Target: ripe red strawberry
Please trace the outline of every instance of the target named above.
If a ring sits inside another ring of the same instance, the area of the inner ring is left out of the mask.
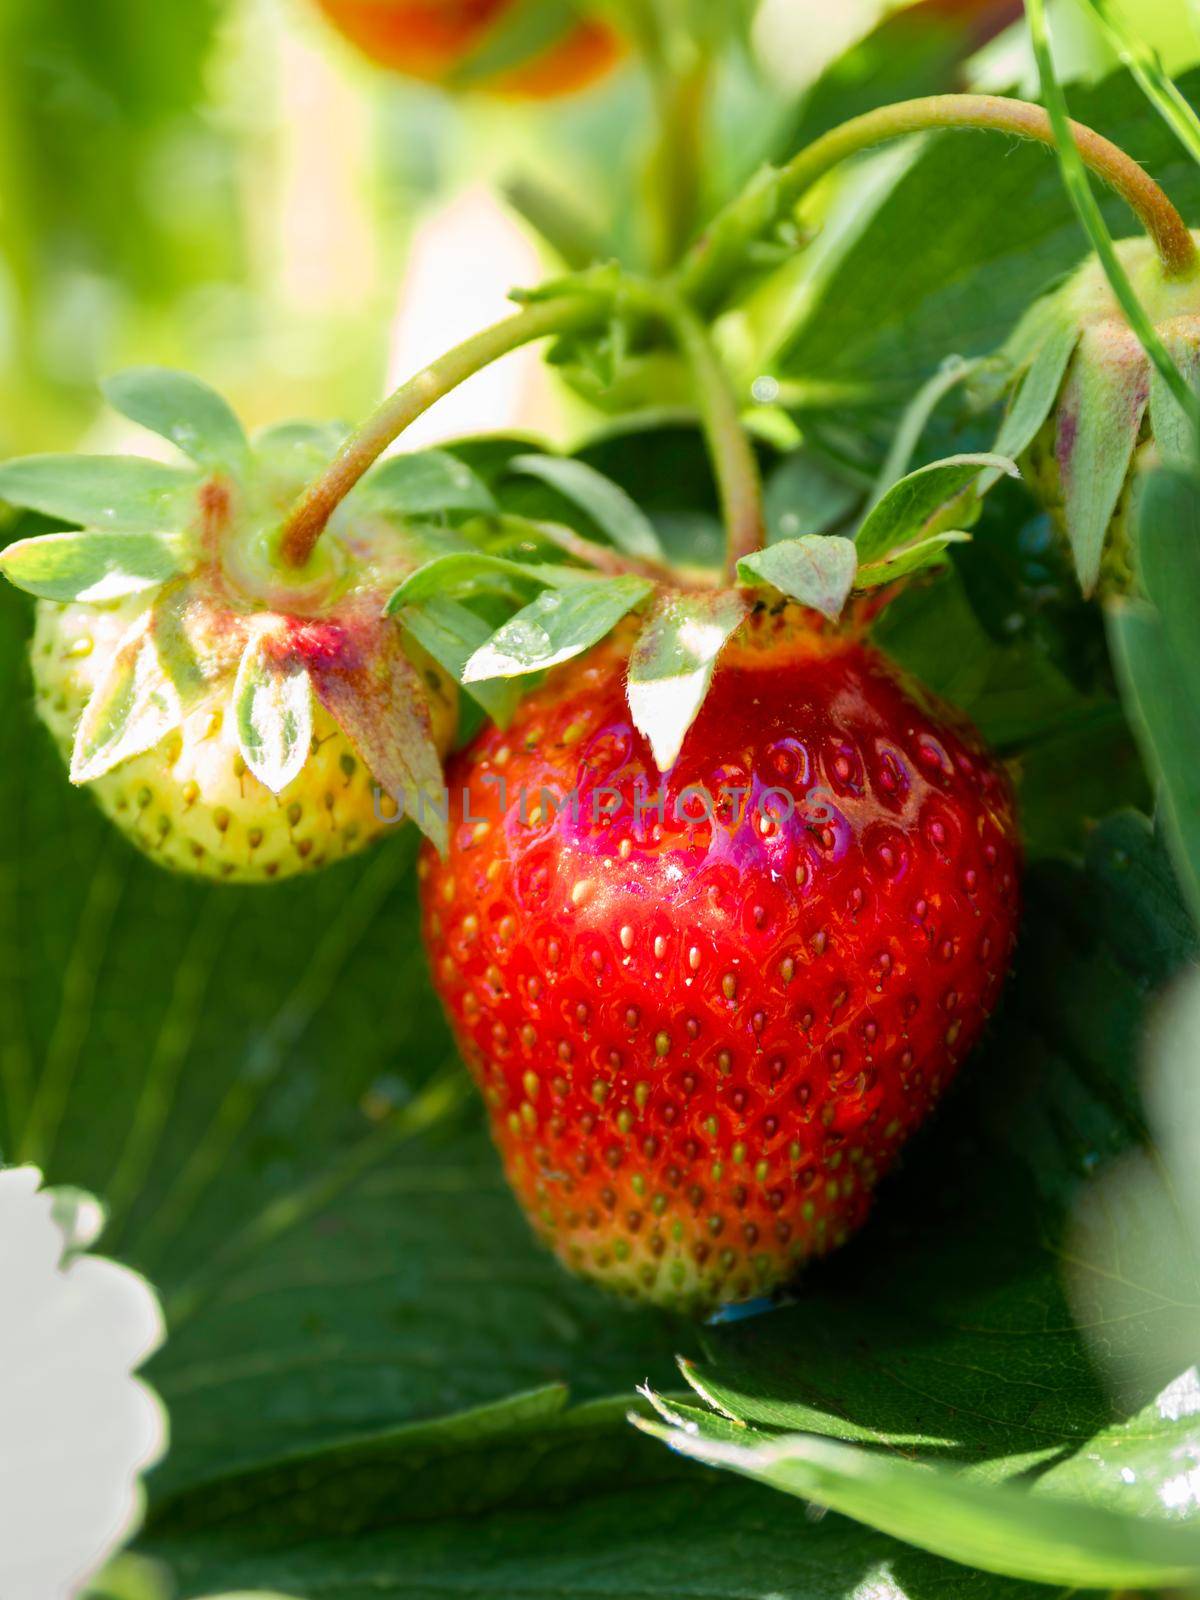
[[[488,729],[450,765],[453,819],[448,857],[426,850],[421,863],[425,929],[435,980],[465,1058],[483,1091],[508,1176],[533,1225],[569,1267],[634,1296],[689,1309],[743,1298],[781,1283],[802,1261],[837,1246],[866,1218],[872,1191],[970,1051],[997,996],[1015,938],[1020,850],[1009,783],[972,730],[862,642],[817,629],[794,607],[754,617],[722,654],[711,689],[670,774],[662,780],[625,704],[627,642],[611,641],[549,677],[507,730]],[[578,790],[579,810],[548,804]]]
[[[317,0],[330,22],[354,45],[377,64],[404,75],[437,83],[452,82],[455,76],[487,43],[491,33],[512,7],[512,0]],[[515,98],[543,99],[575,93],[609,72],[619,59],[623,49],[615,33],[600,19],[567,17],[559,33],[529,59],[481,79],[478,86]]]

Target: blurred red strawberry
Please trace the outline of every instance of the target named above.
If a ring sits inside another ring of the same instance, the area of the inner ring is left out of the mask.
[[[490,33],[512,8],[515,0],[316,0],[325,14],[339,31],[377,64],[403,75],[436,83],[448,83],[488,41]],[[622,53],[617,35],[599,20],[579,19],[541,51],[524,62],[472,84],[491,92],[518,97],[549,98],[579,91],[610,70]]]

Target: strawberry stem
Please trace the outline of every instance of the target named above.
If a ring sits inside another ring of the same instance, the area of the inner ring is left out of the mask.
[[[304,568],[336,507],[399,434],[434,403],[478,371],[517,348],[541,338],[596,327],[609,313],[609,303],[605,297],[579,291],[553,299],[534,303],[459,344],[398,388],[348,439],[331,464],[297,501],[285,520],[279,539],[279,556],[286,567]]]
[[[696,401],[716,477],[727,540],[727,570],[731,580],[735,580],[739,560],[763,547],[766,529],[761,473],[751,440],[742,424],[736,395],[702,319],[678,293],[663,283],[626,284],[630,297],[667,323],[691,371]]]
[[[709,42],[688,25],[682,8],[671,0],[624,0],[625,23],[630,29],[645,66],[654,103],[656,131],[643,176],[649,208],[648,257],[654,271],[663,272],[676,265],[695,233],[700,216],[707,116],[713,76]]]
[[[1052,119],[1044,108],[1015,99],[994,96],[948,94],[896,103],[855,118],[823,135],[781,168],[767,168],[715,219],[681,265],[676,278],[680,289],[701,311],[711,308],[744,265],[747,244],[781,222],[811,187],[845,159],[893,139],[937,130],[992,130],[1057,148]],[[1156,246],[1166,278],[1184,278],[1200,272],[1196,243],[1182,218],[1158,184],[1124,151],[1091,129],[1071,121],[1072,139],[1084,166],[1114,189],[1134,211]]]

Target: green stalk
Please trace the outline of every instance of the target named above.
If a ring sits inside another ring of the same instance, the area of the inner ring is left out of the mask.
[[[675,280],[681,292],[703,312],[717,304],[730,281],[744,268],[748,245],[778,225],[814,184],[846,159],[894,139],[936,130],[989,130],[1035,141],[1054,150],[1058,142],[1053,120],[1043,108],[1019,100],[983,95],[939,95],[884,107],[840,125],[808,146],[782,168],[765,168],[740,195],[718,215],[682,263]],[[1167,278],[1185,278],[1200,271],[1196,245],[1181,216],[1155,181],[1124,151],[1079,123],[1067,123],[1070,129],[1078,162],[1111,186],[1135,212],[1156,246]]]
[[[1072,132],[1076,126],[1070,122],[1065,97],[1055,71],[1043,0],[1025,0],[1026,15],[1044,97],[1052,127],[1059,163],[1067,193],[1127,321],[1185,414],[1200,430],[1200,403],[1163,343],[1128,278],[1089,183],[1085,163]],[[1170,273],[1165,255],[1163,260],[1165,275],[1179,277],[1197,274],[1194,243],[1192,260],[1184,269]]]
[[[604,242],[590,223],[567,199],[528,174],[517,173],[503,184],[503,192],[509,204],[554,251],[570,271],[582,270],[605,255]]]
[[[751,440],[742,424],[737,398],[703,321],[679,294],[661,283],[626,282],[630,300],[665,321],[691,371],[697,406],[716,477],[727,541],[727,571],[731,581],[735,580],[739,560],[764,546],[766,527],[761,476]]]
[[[696,230],[701,211],[704,143],[712,65],[702,44],[694,38],[680,12],[680,0],[630,0],[628,13],[650,82],[657,130],[646,173],[651,213],[650,257],[655,271],[665,271],[679,260]]]
[[[655,88],[659,111],[659,136],[650,161],[651,190],[657,201],[655,219],[657,226],[652,255],[656,265],[664,270],[677,262],[694,235],[701,205],[704,132],[709,82],[708,64],[700,59],[688,69],[657,73]]]
[[[302,495],[284,521],[279,540],[279,554],[285,564],[297,570],[305,567],[333,511],[388,446],[424,411],[475,373],[513,350],[543,337],[584,330],[601,324],[609,311],[608,299],[584,291],[528,305],[512,316],[476,334],[442,356],[401,386],[352,434],[328,468]]]

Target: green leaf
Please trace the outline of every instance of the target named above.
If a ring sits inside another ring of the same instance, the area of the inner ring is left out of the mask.
[[[547,1421],[537,1435],[486,1437],[481,1420],[460,1419],[479,1428],[479,1443],[452,1449],[383,1438],[323,1454],[276,1476],[242,1504],[224,1494],[213,1515],[193,1501],[190,1522],[173,1518],[148,1530],[148,1548],[186,1579],[188,1597],[253,1589],[260,1600],[264,1585],[308,1596],[332,1583],[339,1598],[369,1594],[382,1600],[519,1600],[550,1594],[610,1600],[665,1596],[717,1600],[866,1600],[927,1600],[938,1594],[958,1600],[1067,1600],[1066,1591],[998,1581],[934,1559],[833,1516],[806,1525],[796,1538],[781,1539],[774,1518],[763,1515],[763,1491],[722,1474],[699,1472],[624,1429],[628,1444],[607,1424],[606,1409],[590,1407]],[[287,1523],[277,1536],[263,1529],[277,1507]],[[349,1496],[337,1503],[339,1476],[348,1486]]]
[[[547,590],[506,622],[472,656],[465,666],[462,682],[468,685],[481,680],[513,677],[547,669],[579,655],[608,634],[625,615],[652,594],[655,585],[648,579],[629,576],[582,581],[565,590]]]
[[[387,615],[393,615],[402,608],[433,598],[451,595],[465,596],[490,593],[521,594],[529,582],[541,586],[568,586],[572,583],[594,581],[589,574],[573,568],[534,563],[523,563],[481,552],[470,551],[440,555],[421,565],[392,593],[387,605]]]
[[[819,273],[801,263],[763,281],[741,309],[748,335],[756,339],[753,372],[768,371],[803,386],[818,375],[820,391],[865,392],[886,403],[901,404],[953,349],[967,359],[999,349],[1029,305],[1079,263],[1085,248],[1052,153],[993,135],[950,132],[925,141],[874,211]],[[1147,116],[1143,96],[1128,72],[1117,71],[1100,82],[1071,87],[1071,115],[1135,153],[1187,216],[1200,207],[1200,171],[1178,147],[1171,132]],[[1097,187],[1099,207],[1118,239],[1137,230],[1123,199]],[[1182,76],[1179,91],[1194,105],[1200,94],[1200,71]]]
[[[144,367],[121,372],[101,384],[105,396],[118,412],[165,438],[202,467],[227,469],[237,474],[245,466],[249,444],[239,421],[225,400],[201,381],[187,374],[156,367]]]
[[[663,1406],[666,1424],[641,1422],[642,1428],[692,1460],[728,1469],[792,1495],[853,1516],[937,1554],[983,1570],[1049,1584],[1072,1584],[1090,1588],[1191,1583],[1200,1575],[1200,1528],[1156,1527],[1135,1516],[1030,1495],[1007,1487],[989,1487],[858,1447],[803,1434],[775,1434],[733,1427],[726,1420],[685,1408],[677,1412]]]
[[[1147,1137],[1137,1095],[1136,1060],[1152,990],[1197,956],[1197,943],[1145,822],[1123,815],[1092,833],[1085,869],[1055,862],[1030,875],[1028,912],[1003,1015],[952,1102],[907,1154],[906,1171],[858,1244],[811,1277],[794,1306],[705,1331],[703,1361],[684,1364],[684,1376],[715,1413],[672,1438],[674,1447],[863,1518],[919,1545],[992,1570],[1107,1589],[1200,1562],[1200,1523],[1194,1497],[1169,1500],[1160,1491],[1200,1444],[1200,1407],[1170,1399],[1200,1327],[1200,1261],[1165,1248],[1162,1239],[1080,1233],[1075,1219],[1096,1195],[1097,1171],[1136,1152]],[[1106,1392],[1093,1360],[1103,1350],[1115,1388]],[[713,1442],[746,1450],[735,1457],[709,1448]]]
[[[664,774],[674,765],[686,735],[705,700],[721,649],[750,612],[749,601],[734,591],[661,597],[632,651],[626,691],[634,724],[650,744],[656,764]]]
[[[153,612],[149,608],[138,616],[124,635],[98,683],[78,725],[70,767],[71,782],[82,785],[101,776],[122,761],[149,750],[182,721],[183,709],[178,693],[160,657],[153,626]]]
[[[299,775],[309,755],[313,731],[311,679],[302,662],[282,652],[276,630],[259,628],[250,636],[241,660],[233,690],[233,705],[240,751],[250,772],[277,795]]]
[[[875,484],[873,498],[877,500],[891,487],[908,473],[921,441],[940,404],[956,388],[968,383],[978,372],[983,363],[978,360],[969,362],[951,354],[943,362],[938,371],[921,386],[903,412]]]
[[[775,544],[740,560],[737,568],[739,581],[750,585],[765,582],[804,605],[814,608],[836,622],[855,582],[857,555],[853,542],[834,536],[809,535]]]
[[[863,498],[863,487],[838,470],[835,464],[810,448],[801,448],[788,454],[767,477],[765,489],[765,509],[768,526],[768,541],[772,543],[826,533],[845,521]]]
[[[584,511],[617,548],[630,555],[647,560],[662,559],[663,551],[653,524],[629,494],[617,484],[584,462],[575,458],[525,454],[514,457],[509,464],[509,472],[534,477],[549,485]]]
[[[123,598],[160,585],[188,568],[191,551],[184,535],[167,533],[103,533],[87,530],[80,532],[54,533],[17,541],[0,553],[0,571],[17,587],[42,598],[60,601],[75,599],[99,603]]]
[[[0,465],[0,499],[79,526],[106,532],[154,533],[186,528],[196,518],[195,496],[199,481],[196,474],[139,457],[46,455],[15,459]]]
[[[493,631],[486,621],[463,605],[444,597],[435,596],[417,604],[407,606],[397,615],[401,626],[455,681],[461,681],[468,660],[491,636]],[[520,698],[520,686],[499,678],[467,684],[468,692],[498,725],[506,726]]]
[[[1200,492],[1191,476],[1161,470],[1146,482],[1139,507],[1142,559],[1147,590],[1157,609],[1136,603],[1115,606],[1109,614],[1109,634],[1127,708],[1147,764],[1161,788],[1163,812],[1175,864],[1200,926],[1200,709],[1200,647],[1197,643],[1196,609],[1200,602],[1200,544]]]
[[[1141,571],[1147,595],[1157,609],[1188,696],[1200,709],[1200,630],[1196,626],[1200,595],[1200,480],[1194,471],[1167,470],[1157,471],[1146,479],[1137,510],[1141,531]]]
[[[389,458],[364,478],[348,498],[351,505],[361,501],[377,510],[405,516],[419,516],[451,511],[489,513],[496,510],[495,500],[483,482],[467,465],[445,450],[428,450]]]
[[[5,587],[0,590],[0,673],[13,690],[0,703],[0,924],[11,951],[0,971],[0,1146],[8,1159],[40,1159],[52,1185],[69,1182],[94,1192],[110,1212],[104,1251],[135,1265],[160,1289],[170,1336],[146,1376],[171,1414],[171,1451],[149,1483],[154,1504],[192,1487],[202,1495],[240,1471],[333,1442],[454,1414],[545,1385],[568,1383],[579,1400],[628,1392],[632,1374],[669,1378],[671,1349],[692,1347],[687,1328],[645,1311],[622,1312],[563,1272],[533,1238],[508,1192],[419,955],[413,828],[395,827],[373,851],[263,892],[169,875],[127,846],[89,797],[66,784],[60,758],[35,721],[25,659],[27,602]],[[478,1482],[481,1456],[466,1464]]]
[[[1019,477],[1016,466],[1005,457],[982,453],[956,456],[917,469],[892,486],[869,512],[859,529],[855,540],[860,566],[872,565],[948,529],[971,516],[975,485],[986,470]]]

